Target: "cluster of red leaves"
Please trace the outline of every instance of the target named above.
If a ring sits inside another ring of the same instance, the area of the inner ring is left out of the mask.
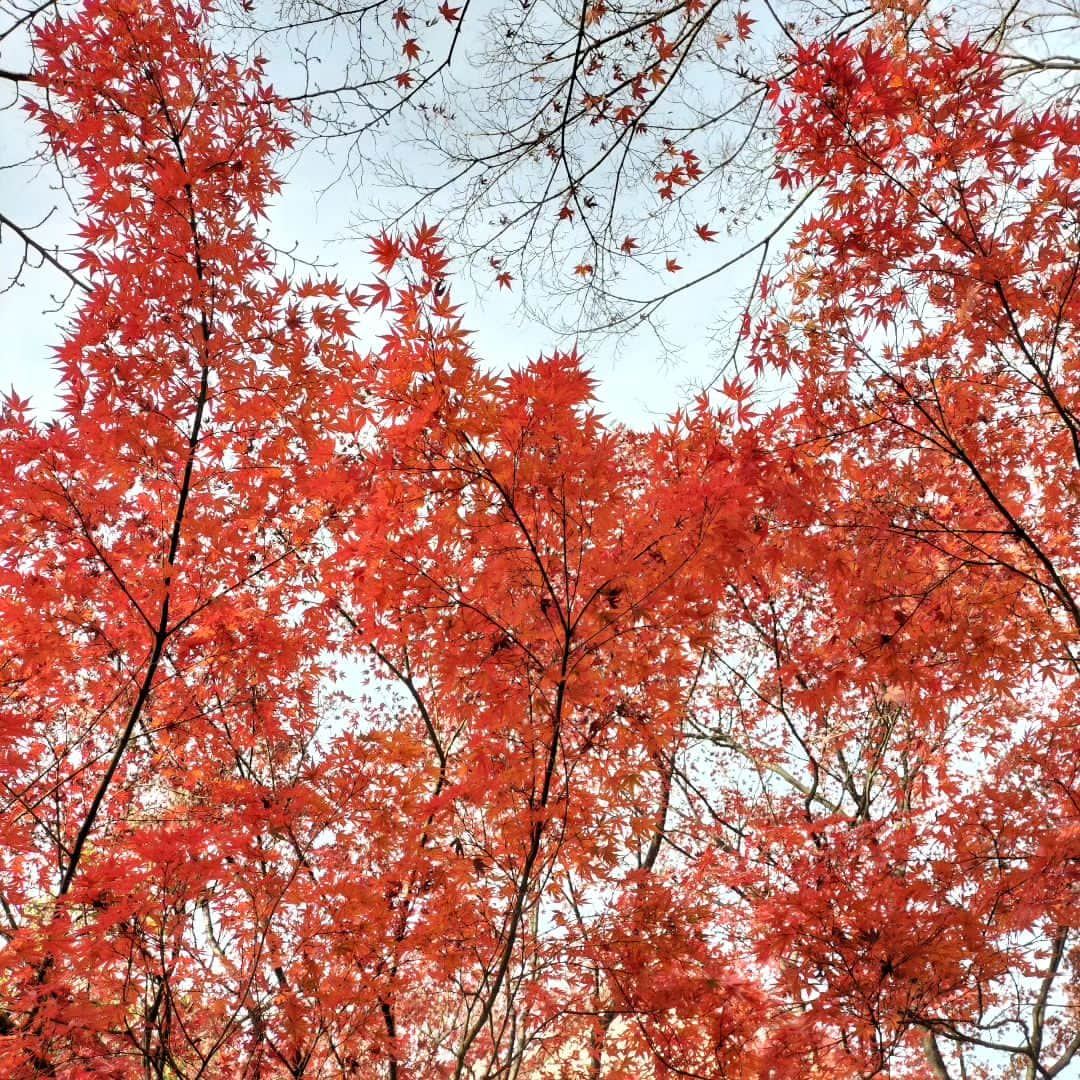
[[[3,414],[0,523],[3,680],[1,859],[8,942],[3,955],[3,1074],[122,1075],[135,1054],[166,1075],[188,1075],[206,1061],[238,1061],[229,1039],[260,1010],[284,935],[273,919],[301,865],[299,854],[332,812],[304,779],[312,766],[327,619],[310,609],[307,564],[333,539],[335,515],[358,473],[339,448],[366,420],[356,387],[365,371],[346,338],[336,285],[322,282],[294,289],[276,277],[255,227],[277,185],[270,160],[289,143],[259,72],[213,56],[199,40],[200,11],[181,6],[107,0],[48,26],[35,43],[48,104],[34,113],[53,149],[74,165],[86,186],[82,265],[93,285],[57,353],[64,406],[58,419],[41,425],[14,401]]]
[[[783,301],[757,331],[758,362],[798,374],[798,400],[751,423],[749,388],[732,380],[738,422],[703,402],[650,433],[605,424],[591,406],[592,384],[576,355],[559,353],[495,377],[470,352],[435,229],[375,239],[379,279],[364,292],[279,278],[255,225],[277,187],[272,156],[287,145],[261,73],[213,55],[201,42],[202,8],[93,0],[39,36],[43,133],[87,182],[83,264],[93,287],[59,350],[64,412],[43,425],[15,395],[5,401],[0,462],[0,876],[6,945],[0,958],[0,1065],[7,1076],[527,1076],[795,1078],[926,1074],[970,1043],[1059,1075],[1075,1038],[1057,1001],[1075,975],[1077,820],[1075,466],[1076,119],[1067,111],[1031,120],[1001,109],[997,66],[972,47],[833,44],[801,55],[781,116],[781,143],[798,173],[828,182],[827,209],[804,228]],[[368,356],[353,348],[352,314],[373,306],[390,312],[383,347]],[[350,663],[369,680],[347,697],[333,688]]]
[[[1080,546],[1074,470],[1080,466],[1077,325],[1080,114],[1067,102],[1039,115],[1009,106],[999,60],[967,41],[951,42],[933,28],[920,48],[901,35],[863,42],[835,41],[804,50],[781,100],[780,142],[789,182],[821,182],[821,208],[800,233],[788,276],[756,334],[756,363],[784,372],[798,387],[785,440],[801,443],[813,523],[804,543],[788,545],[783,561],[820,589],[802,620],[774,594],[786,643],[769,691],[828,727],[809,737],[814,799],[839,782],[838,814],[828,828],[811,827],[813,846],[772,848],[789,879],[788,893],[760,909],[778,933],[763,954],[784,959],[791,992],[813,971],[822,984],[818,1005],[848,1037],[863,1036],[877,1068],[886,1068],[906,1033],[925,1033],[936,1075],[984,1075],[1007,1075],[1010,1060],[1039,1075],[1067,1072],[1079,1045],[1068,1011],[1076,989],[1078,772],[1077,655]]]

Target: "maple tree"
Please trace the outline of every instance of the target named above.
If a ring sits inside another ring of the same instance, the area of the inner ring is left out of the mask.
[[[792,401],[759,415],[750,382],[729,377],[723,409],[705,397],[650,432],[606,422],[592,407],[592,382],[576,353],[557,352],[496,376],[470,350],[438,229],[384,230],[370,246],[378,277],[365,288],[285,275],[260,231],[290,136],[262,71],[211,49],[206,5],[92,0],[37,32],[35,123],[85,186],[78,269],[89,288],[57,351],[63,409],[45,421],[14,390],[4,398],[0,468],[0,912],[0,1064],[6,1076],[709,1077],[1064,1077],[1077,1060],[1077,636],[1073,319],[1080,254],[1076,107],[1062,99],[1036,114],[1006,96],[1004,63],[931,22],[921,37],[899,16],[860,43],[837,38],[800,51],[792,78],[774,91],[784,185],[819,185],[824,197],[750,331],[756,367],[789,380]],[[384,311],[383,344],[362,350],[357,320]]]
[[[776,947],[795,950],[823,981],[849,1032],[873,1041],[872,1066],[887,1069],[893,1041],[921,1029],[933,1076],[1065,1076],[1077,1056],[1077,874],[1076,533],[1073,474],[1077,461],[1074,325],[1077,314],[1077,112],[1069,100],[1037,111],[1008,96],[1004,61],[930,23],[921,40],[901,28],[858,45],[838,39],[807,50],[780,101],[784,183],[823,183],[822,209],[801,232],[789,277],[758,331],[757,362],[794,374],[798,389],[788,437],[802,444],[816,530],[804,570],[821,590],[795,608],[764,589],[770,607],[758,615],[776,659],[769,700],[798,740],[808,820],[815,800],[840,815],[791,865],[792,874],[818,875],[814,892],[801,888]]]
[[[55,422],[35,423],[14,393],[6,401],[4,425],[4,902],[4,1071],[8,1076],[66,1069],[71,1076],[113,1072],[135,1056],[157,1075],[182,1075],[228,1049],[235,1030],[256,1024],[263,989],[253,978],[275,951],[271,916],[303,859],[296,832],[305,796],[295,785],[312,753],[316,688],[321,670],[312,618],[292,619],[306,587],[297,562],[323,533],[345,465],[332,455],[337,427],[356,417],[349,401],[329,416],[327,386],[350,378],[352,362],[329,284],[291,291],[275,278],[254,226],[276,186],[268,156],[289,144],[257,72],[214,57],[198,39],[199,12],[181,7],[95,3],[40,30],[36,44],[48,103],[33,110],[47,140],[80,171],[88,192],[80,267],[92,285],[58,352],[64,409]]]

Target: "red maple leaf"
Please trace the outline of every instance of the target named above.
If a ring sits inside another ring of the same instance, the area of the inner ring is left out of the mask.
[[[370,250],[383,272],[389,272],[400,258],[403,252],[403,242],[400,236],[384,232],[373,238]]]
[[[368,284],[367,288],[372,291],[367,300],[367,306],[372,307],[378,306],[385,310],[391,302],[392,298],[392,290],[388,283],[381,279]]]
[[[755,24],[756,20],[743,10],[735,14],[734,21],[737,35],[740,40],[744,40],[748,39],[751,33],[751,27]]]

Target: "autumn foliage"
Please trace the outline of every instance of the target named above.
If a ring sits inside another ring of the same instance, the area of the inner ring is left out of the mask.
[[[57,350],[63,409],[46,421],[13,392],[5,399],[0,460],[0,901],[0,1072],[10,1077],[771,1078],[1066,1077],[1078,1058],[1076,928],[1080,910],[1077,696],[1080,422],[1075,327],[1080,307],[1080,118],[1069,101],[1036,115],[1007,99],[996,57],[931,25],[922,39],[887,20],[865,41],[826,41],[799,51],[790,81],[773,89],[786,185],[821,185],[815,210],[750,330],[758,377],[790,388],[785,404],[756,413],[750,383],[735,379],[652,431],[634,431],[598,416],[583,361],[562,351],[496,376],[471,351],[436,228],[376,237],[370,286],[288,279],[260,231],[287,138],[262,70],[215,54],[205,42],[207,8],[92,0],[38,34],[39,131],[84,182],[81,268],[92,285]],[[360,313],[387,310],[382,344],[369,350],[353,330]]]

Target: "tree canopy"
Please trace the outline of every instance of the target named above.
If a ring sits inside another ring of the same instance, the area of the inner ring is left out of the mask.
[[[1064,1078],[1076,1069],[1079,893],[1080,408],[1075,327],[1080,307],[1080,114],[1065,91],[1031,102],[1016,93],[1015,60],[904,8],[875,8],[872,28],[791,46],[785,75],[763,88],[782,190],[813,194],[784,264],[762,281],[742,331],[750,366],[649,431],[600,416],[584,360],[557,350],[498,375],[473,352],[439,228],[381,228],[370,243],[374,282],[298,276],[264,235],[291,113],[264,71],[219,49],[209,4],[89,0],[36,23],[29,112],[38,139],[79,182],[78,307],[56,350],[61,410],[44,417],[15,389],[3,397],[0,470],[0,1072],[13,1077],[707,1078],[713,1080]]]

